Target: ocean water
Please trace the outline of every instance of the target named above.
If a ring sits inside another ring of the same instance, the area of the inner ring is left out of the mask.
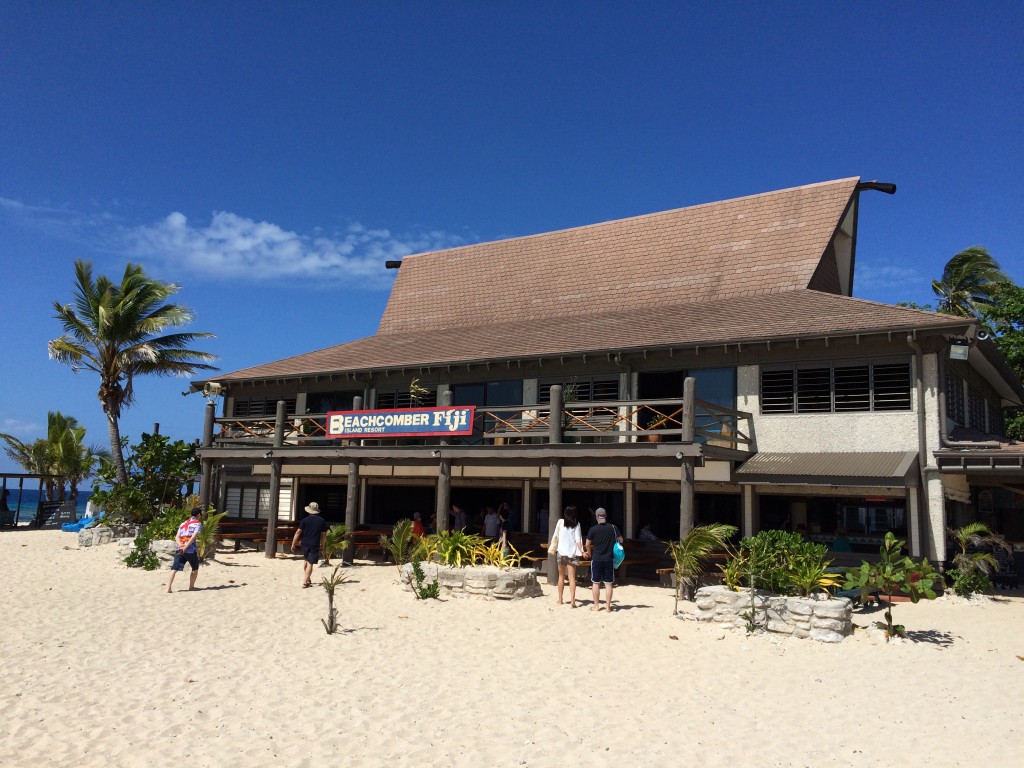
[[[20,522],[27,522],[35,516],[39,500],[39,491],[37,482],[26,480],[25,487],[21,490],[20,513],[18,518]],[[19,501],[19,491],[16,480],[12,483],[9,479],[6,487],[9,492],[8,505],[12,512],[17,512]],[[88,500],[92,489],[79,489],[79,494],[76,506],[76,517],[82,517],[85,513]],[[33,488],[28,487],[29,483],[33,483]]]

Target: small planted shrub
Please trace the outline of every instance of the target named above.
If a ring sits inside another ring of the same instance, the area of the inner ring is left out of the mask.
[[[440,562],[446,565],[458,567],[464,567],[474,563],[474,554],[484,541],[481,536],[474,534],[468,534],[461,530],[440,532],[429,538],[434,540],[436,555]]]
[[[983,594],[993,589],[993,585],[989,576],[978,570],[969,570],[965,571],[954,568],[946,572],[946,576],[954,593],[961,597],[970,597],[976,594]]]
[[[325,564],[329,565],[332,557],[346,550],[349,545],[349,536],[347,526],[341,524],[337,524],[332,526],[327,530],[324,541],[323,554]]]
[[[409,561],[416,544],[415,538],[412,533],[412,519],[401,519],[395,523],[391,536],[382,535],[380,539],[381,546],[388,552],[400,571],[403,565]]]
[[[507,551],[497,542],[484,540],[474,549],[472,564],[487,565],[507,569],[520,567],[522,559],[531,553],[520,554],[510,543],[507,547]]]
[[[837,586],[841,578],[838,574],[831,574],[826,571],[831,561],[826,559],[828,550],[824,545],[804,540],[799,533],[776,530],[764,530],[754,536],[742,539],[738,551],[722,568],[724,583],[732,589],[754,586],[758,589],[778,594],[808,596],[817,591],[826,591],[831,587]]]
[[[321,580],[321,584],[326,593],[328,601],[328,615],[326,620],[321,620],[325,629],[328,634],[334,634],[337,630],[337,618],[338,614],[334,606],[334,597],[336,588],[347,580],[347,575],[340,572],[341,565],[337,565],[334,569],[330,577],[325,577]]]
[[[675,594],[676,610],[678,612],[678,602],[681,597],[692,601],[699,578],[704,572],[704,565],[708,557],[716,550],[727,549],[729,540],[737,531],[736,526],[714,523],[694,527],[679,541],[669,541],[667,551],[673,557],[676,588]]]
[[[124,560],[126,566],[134,568],[142,568],[147,571],[156,570],[159,566],[159,560],[150,545],[152,538],[143,532],[139,532],[134,541],[134,545]]]
[[[862,562],[861,566],[847,571],[844,589],[862,589],[862,601],[867,599],[867,588],[876,588],[887,597],[887,608],[884,622],[875,622],[878,628],[885,630],[887,639],[905,636],[905,626],[892,623],[892,595],[901,593],[909,596],[912,602],[917,603],[921,598],[936,599],[935,587],[944,584],[942,575],[935,571],[927,559],[917,562],[902,553],[906,542],[896,538],[892,532],[887,532],[880,550],[880,561],[876,563]]]
[[[414,579],[413,591],[417,599],[425,600],[428,599],[439,599],[439,592],[440,586],[437,579],[433,579],[429,584],[425,584],[425,575],[423,571],[418,557],[414,557],[412,564]]]
[[[983,523],[976,522],[957,529],[949,529],[948,534],[959,551],[954,556],[952,562],[953,568],[949,573],[952,580],[952,588],[959,596],[968,597],[974,594],[982,593],[992,589],[991,575],[1000,568],[993,551],[999,549],[1012,554],[1012,548],[1001,535],[995,533]]]

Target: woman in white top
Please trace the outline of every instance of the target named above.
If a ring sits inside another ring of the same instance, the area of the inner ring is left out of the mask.
[[[557,546],[556,550],[558,575],[557,590],[558,604],[563,604],[563,592],[567,570],[569,581],[571,607],[576,608],[576,569],[583,550],[582,533],[577,518],[577,511],[575,506],[570,505],[566,507],[561,518],[556,525],[555,533],[552,540],[557,536]]]

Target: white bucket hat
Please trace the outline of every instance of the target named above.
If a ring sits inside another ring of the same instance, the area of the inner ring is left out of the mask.
[[[320,514],[321,511],[317,502],[314,501],[305,507],[305,511],[310,514]]]

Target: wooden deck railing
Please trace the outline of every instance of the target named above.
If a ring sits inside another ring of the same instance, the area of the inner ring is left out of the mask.
[[[565,405],[561,416],[565,442],[610,443],[639,442],[680,442],[683,434],[683,399],[572,402]],[[549,443],[551,410],[543,404],[477,408],[473,436],[448,440],[451,444],[512,445]],[[739,450],[750,450],[750,414],[722,407],[705,401],[695,400],[694,415],[694,441]],[[221,446],[271,445],[276,422],[272,416],[218,419],[214,442]],[[284,427],[285,443],[332,446],[339,443],[326,435],[326,413],[287,417]],[[438,445],[440,438],[399,439],[384,437],[361,439],[364,445]]]

